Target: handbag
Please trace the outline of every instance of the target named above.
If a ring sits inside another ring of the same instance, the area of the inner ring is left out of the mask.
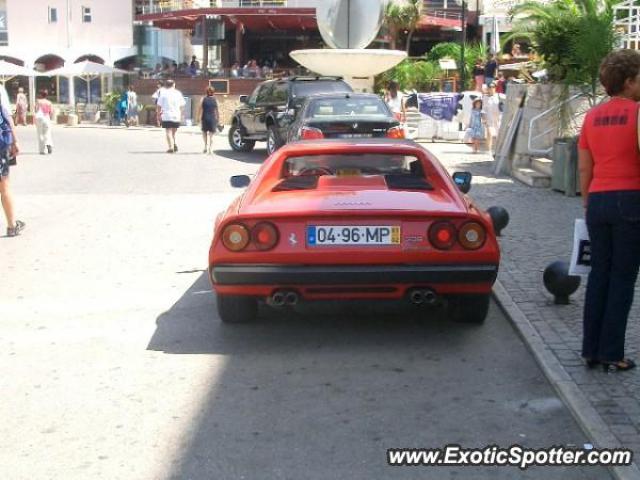
[[[573,248],[569,270],[569,275],[588,275],[591,268],[591,248],[589,235],[586,223],[584,219],[576,219],[574,226],[574,235]]]

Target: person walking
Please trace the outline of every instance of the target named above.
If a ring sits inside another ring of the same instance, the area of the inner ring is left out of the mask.
[[[157,106],[159,98],[163,91],[164,87],[162,82],[158,82],[156,91],[152,94],[152,98],[156,107],[156,123],[157,127],[161,127],[161,118]]]
[[[23,221],[15,219],[13,197],[10,186],[10,181],[9,177],[10,171],[9,158],[16,156],[19,151],[15,129],[8,109],[3,103],[0,107],[0,126],[3,133],[0,137],[0,200],[7,223],[6,236],[11,237],[19,235],[26,225]],[[10,131],[10,135],[5,134]]]
[[[635,368],[635,362],[625,357],[624,351],[627,320],[633,300],[635,284],[640,264],[640,152],[638,146],[637,126],[640,95],[640,53],[633,50],[616,50],[605,57],[600,66],[600,80],[611,100],[594,107],[586,114],[578,143],[578,155],[581,191],[586,214],[586,221],[591,243],[591,268],[588,278],[584,307],[582,356],[589,369],[601,364],[606,371],[623,371]]]
[[[499,132],[501,116],[500,107],[500,101],[498,96],[496,93],[496,84],[492,82],[488,85],[486,94],[483,99],[483,110],[486,122],[487,130],[487,145],[490,155],[493,154],[493,150],[494,138],[496,138]]]
[[[16,125],[26,126],[27,123],[28,100],[22,87],[19,87],[18,92],[16,96]]]
[[[200,119],[204,145],[203,153],[211,153],[212,149],[212,145],[213,135],[218,127],[219,123],[219,110],[217,101],[214,95],[216,90],[211,86],[206,89],[206,96],[201,100],[196,118]]]
[[[404,122],[405,110],[404,104],[401,96],[398,90],[399,85],[397,81],[391,79],[387,86],[387,90],[384,97],[384,101],[389,107],[392,113],[401,123]]]
[[[126,96],[127,100],[126,113],[126,118],[125,122],[127,127],[132,126],[138,125],[138,106],[137,95],[134,90],[132,85],[130,85],[127,92]]]
[[[498,69],[497,57],[494,53],[489,56],[489,59],[484,68],[484,83],[488,86],[495,81],[496,77],[496,73]]]
[[[175,88],[175,82],[170,79],[165,82],[165,87],[158,99],[157,110],[161,116],[162,126],[165,130],[168,147],[167,153],[174,153],[178,151],[176,140],[176,134],[181,122],[183,114],[183,110],[186,103],[181,92]]]
[[[52,104],[48,99],[48,91],[45,89],[39,92],[39,97],[36,101],[35,108],[35,120],[38,138],[38,143],[39,153],[43,155],[46,153],[51,154],[53,151],[53,144],[51,124],[53,117],[53,108]]]
[[[478,58],[476,61],[472,71],[475,83],[475,90],[481,92],[482,92],[483,87],[485,79],[485,69],[481,58]]]
[[[478,98],[473,101],[468,129],[470,130],[470,137],[473,149],[473,153],[479,153],[480,143],[485,139],[485,130],[484,126],[486,121],[484,112],[483,111],[483,104],[482,100]]]

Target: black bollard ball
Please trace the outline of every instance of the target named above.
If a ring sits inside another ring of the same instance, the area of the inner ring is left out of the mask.
[[[569,296],[577,290],[581,282],[580,276],[569,275],[569,263],[562,261],[555,261],[548,265],[544,271],[543,277],[543,281],[546,289],[554,296],[555,304],[564,305],[569,305]]]
[[[494,228],[496,235],[500,236],[502,230],[508,225],[509,221],[509,215],[506,209],[502,207],[498,206],[492,206],[487,209],[487,213],[490,215]]]

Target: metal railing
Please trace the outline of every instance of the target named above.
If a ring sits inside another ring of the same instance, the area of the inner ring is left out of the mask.
[[[136,4],[136,15],[147,14],[164,13],[168,12],[191,9],[220,7],[227,8],[281,8],[285,7],[292,8],[311,8],[315,7],[317,2],[314,0],[154,0],[150,1],[146,0],[139,0]]]
[[[530,119],[527,146],[529,154],[535,155],[546,156],[550,155],[553,149],[553,139],[563,130],[575,133],[580,131],[584,116],[591,105],[586,99],[591,96],[587,93],[581,92],[574,95],[535,116]],[[534,134],[538,129],[542,130],[538,133]],[[564,128],[561,128],[562,123],[565,123]],[[575,109],[571,106],[575,104]],[[580,103],[576,105],[579,99]]]

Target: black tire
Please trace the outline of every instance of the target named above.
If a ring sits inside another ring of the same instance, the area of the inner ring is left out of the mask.
[[[270,125],[268,128],[267,137],[267,153],[270,155],[279,149],[285,142],[282,142],[274,125]]]
[[[254,298],[246,296],[240,296],[224,295],[216,294],[217,304],[217,308],[220,319],[225,323],[249,323],[256,319],[257,312],[257,300]]]
[[[450,296],[448,299],[448,313],[450,318],[457,322],[475,324],[483,324],[488,314],[490,299],[490,295],[485,294],[483,295],[462,295]]]
[[[229,130],[228,135],[228,140],[229,144],[234,151],[243,152],[248,152],[252,151],[255,145],[255,141],[251,140],[245,140],[241,130],[237,122],[232,124]]]

